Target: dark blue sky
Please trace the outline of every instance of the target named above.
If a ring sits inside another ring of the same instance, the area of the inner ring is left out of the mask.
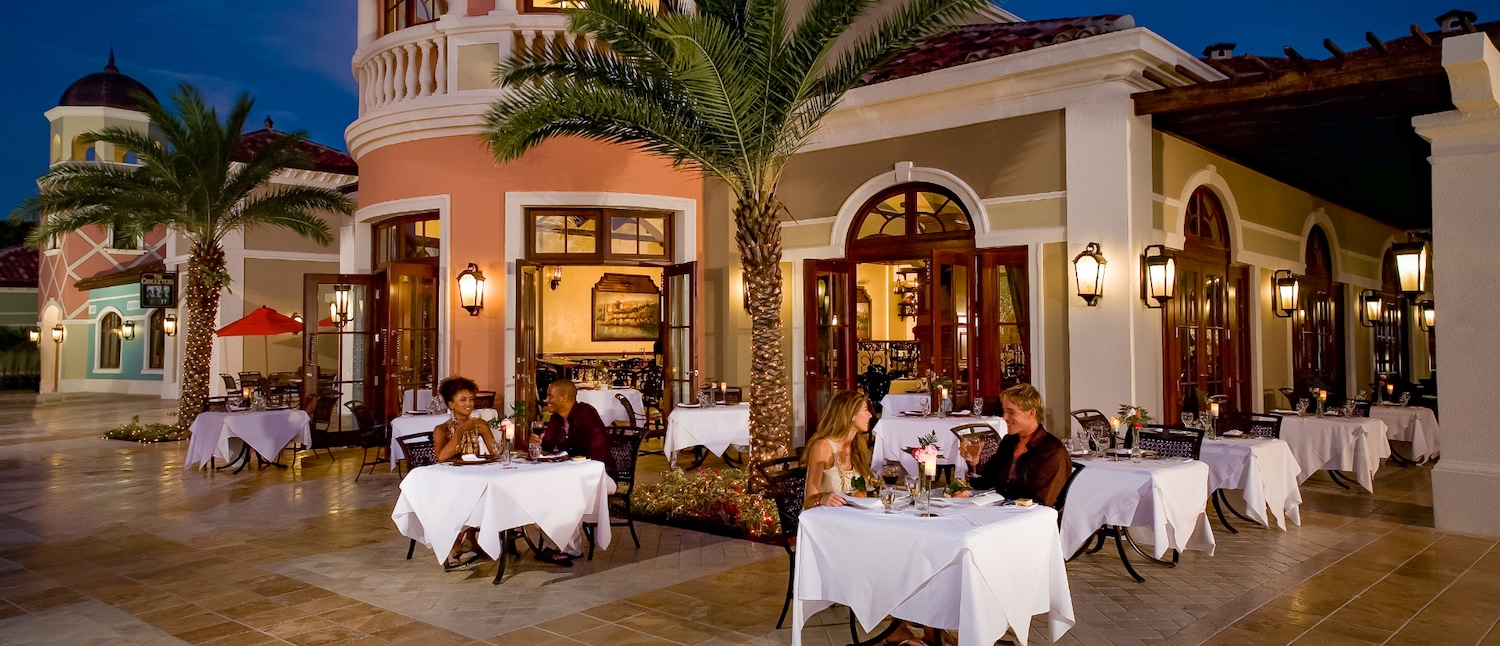
[[[142,82],[163,99],[181,82],[195,83],[216,105],[227,105],[238,92],[249,91],[257,100],[254,128],[269,114],[279,130],[306,130],[315,141],[343,149],[343,131],[356,114],[355,85],[349,70],[353,51],[356,0],[59,0],[52,2],[10,2],[0,26],[0,41],[9,50],[6,89],[0,96],[0,151],[0,214],[5,214],[35,189],[34,179],[46,170],[48,125],[43,115],[73,80],[104,67],[109,47],[114,45],[120,70]],[[1321,39],[1331,38],[1348,51],[1363,46],[1367,29],[1388,40],[1404,35],[1412,22],[1431,31],[1434,17],[1456,6],[1477,12],[1481,22],[1500,19],[1500,4],[1495,1],[1363,0],[1215,2],[1175,0],[1007,0],[1003,6],[1026,19],[1118,13],[1133,13],[1138,25],[1151,28],[1195,55],[1213,41],[1236,42],[1241,52],[1278,55],[1285,44],[1310,57],[1325,57]]]

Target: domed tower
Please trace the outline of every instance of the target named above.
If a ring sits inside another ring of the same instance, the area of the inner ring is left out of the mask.
[[[140,110],[140,97],[155,97],[146,86],[120,71],[116,65],[113,50],[103,71],[89,74],[72,83],[62,94],[57,107],[45,113],[51,125],[51,139],[50,164],[65,161],[103,161],[126,162],[127,152],[114,150],[109,144],[88,144],[79,139],[85,133],[111,126],[123,126],[146,130],[150,128],[149,118]]]

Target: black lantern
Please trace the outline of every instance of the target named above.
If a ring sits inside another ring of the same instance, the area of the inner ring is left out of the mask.
[[[1148,308],[1160,308],[1175,295],[1176,268],[1175,257],[1168,254],[1165,247],[1161,245],[1148,245],[1141,256],[1142,268],[1142,298]]]
[[[31,328],[28,332],[28,338],[31,343],[39,343],[40,339],[40,332],[39,328]]]
[[[1428,263],[1428,251],[1426,242],[1416,240],[1393,245],[1392,250],[1396,264],[1400,289],[1403,294],[1409,297],[1415,297],[1425,293],[1425,281]]]
[[[135,323],[132,321],[124,321],[120,329],[119,333],[122,339],[127,340],[132,340],[135,335]]]
[[[1432,331],[1435,327],[1435,308],[1433,300],[1424,300],[1418,303],[1418,326],[1424,331]]]
[[[1073,260],[1078,295],[1090,306],[1095,306],[1102,296],[1103,282],[1107,261],[1102,254],[1099,243],[1091,242]]]
[[[552,265],[547,271],[547,276],[549,283],[549,288],[555,291],[559,287],[563,277],[563,268],[559,265]]]
[[[1298,282],[1290,270],[1277,270],[1273,276],[1273,312],[1276,317],[1283,318],[1290,318],[1297,309],[1300,287]]]
[[[473,316],[478,316],[480,311],[483,307],[483,289],[485,278],[482,272],[475,263],[468,263],[468,267],[457,276],[461,306]]]
[[[169,313],[164,315],[163,322],[163,331],[166,336],[175,336],[177,329],[177,319],[175,314]]]
[[[58,344],[63,342],[65,335],[65,327],[61,324],[56,324],[51,331],[51,337],[54,342]]]
[[[1382,319],[1384,302],[1381,296],[1371,289],[1364,289],[1360,296],[1360,324],[1366,327],[1372,327]]]
[[[341,328],[345,326],[350,320],[349,312],[352,289],[352,285],[346,284],[337,284],[333,292],[333,301],[330,305],[330,317],[335,326]]]

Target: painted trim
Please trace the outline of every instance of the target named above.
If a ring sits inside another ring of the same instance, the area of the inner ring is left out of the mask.
[[[1207,187],[1214,193],[1224,207],[1227,221],[1230,227],[1230,263],[1245,263],[1242,222],[1237,202],[1227,181],[1218,173],[1215,165],[1209,164],[1189,176],[1179,195],[1178,201],[1182,206],[1177,209],[1174,215],[1175,233],[1185,238],[1185,226],[1186,206],[1190,201],[1192,195],[1199,187]]]
[[[1066,226],[1054,226],[1004,230],[993,231],[983,235],[976,235],[975,243],[977,248],[1001,247],[1060,242],[1067,242],[1067,231]]]
[[[102,332],[102,319],[110,313],[114,313],[121,319],[121,323],[132,319],[126,316],[124,312],[113,305],[100,305],[89,322],[89,346],[93,352],[91,374],[121,374],[124,365],[125,341],[122,336],[120,340],[120,366],[115,368],[101,368],[100,361],[102,355],[99,336]]]
[[[120,394],[161,396],[161,380],[100,379],[72,378],[60,380],[58,392],[91,392]]]
[[[1065,199],[1067,195],[1066,190],[1038,193],[998,197],[986,198],[980,201],[985,207],[996,205],[1033,202],[1060,199]]]
[[[783,228],[789,228],[801,226],[818,225],[831,223],[835,223],[837,218],[833,216],[827,216],[829,217],[812,218],[788,221],[784,221],[779,224]]]

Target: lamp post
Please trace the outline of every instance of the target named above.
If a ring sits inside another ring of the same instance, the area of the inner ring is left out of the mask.
[[[473,316],[478,316],[483,307],[483,290],[485,278],[482,272],[475,263],[468,263],[468,267],[457,276],[458,287],[461,306]]]
[[[1164,245],[1148,245],[1141,256],[1142,268],[1142,298],[1148,308],[1161,308],[1175,296],[1176,263],[1174,257],[1168,254]]]
[[[1384,303],[1380,295],[1371,289],[1364,289],[1360,297],[1360,323],[1365,327],[1372,327],[1382,319]]]
[[[1107,261],[1102,254],[1100,244],[1091,241],[1073,260],[1075,267],[1075,275],[1078,295],[1085,301],[1088,306],[1095,306],[1102,296],[1103,280]]]
[[[1290,318],[1298,308],[1298,302],[1300,286],[1290,270],[1277,270],[1273,276],[1273,314],[1280,318]]]

